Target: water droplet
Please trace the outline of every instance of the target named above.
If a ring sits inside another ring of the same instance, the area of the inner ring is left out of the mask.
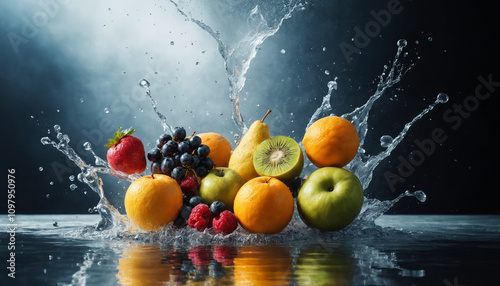
[[[413,194],[414,197],[416,198],[421,202],[425,202],[427,197],[425,193],[422,191],[415,191]]]
[[[43,171],[43,167],[39,167],[39,171]]]
[[[107,115],[109,112],[109,108],[105,107],[104,110],[104,111]]]
[[[80,98],[80,103],[83,103],[84,101],[84,99],[82,98]]]
[[[71,190],[73,191],[78,188],[78,186],[74,184],[71,184],[70,187]]]
[[[323,46],[322,51],[326,51],[326,47],[324,47]]]
[[[91,149],[91,144],[90,142],[86,142],[83,144],[83,148],[88,151],[92,150]]]
[[[75,178],[75,176],[74,175],[70,175],[69,178],[69,180],[73,182]]]
[[[175,43],[176,42],[172,41],[171,40],[170,45],[174,45]]]
[[[329,81],[327,85],[328,89],[331,90],[336,90],[337,88],[337,82],[335,81]]]
[[[41,137],[41,143],[44,145],[51,144],[52,141],[47,137],[43,137],[42,139]]]
[[[383,148],[387,148],[388,147],[392,144],[394,139],[392,139],[394,138],[388,135],[384,135],[382,136],[381,136],[380,140],[380,144]]]
[[[325,70],[324,72],[326,75],[330,75],[330,71],[329,70]]]
[[[437,101],[439,103],[444,103],[448,102],[449,98],[449,96],[447,94],[443,93],[439,93],[437,96],[436,102]]]
[[[55,126],[54,124],[54,129],[58,134],[60,132],[61,128],[60,126],[56,124]]]
[[[57,109],[56,112],[59,113],[60,111],[61,110]]]
[[[58,227],[58,222],[57,221],[53,223],[54,228],[55,227]],[[59,257],[58,258],[59,260]]]
[[[407,41],[404,39],[400,39],[399,41],[398,39],[397,45],[402,48],[406,46],[407,45]]]
[[[49,260],[52,260],[53,258],[52,254],[51,256],[50,254],[48,257]]]
[[[433,40],[432,37],[428,37],[428,41],[431,42]]]
[[[150,85],[150,84],[146,79],[142,79],[139,81],[139,85],[144,88],[148,88]]]
[[[50,194],[46,194],[46,198],[49,199],[50,198]]]
[[[286,50],[285,49],[281,49],[280,53],[283,54],[287,53],[286,52]]]
[[[54,185],[54,182],[52,181],[49,182],[50,185]]]

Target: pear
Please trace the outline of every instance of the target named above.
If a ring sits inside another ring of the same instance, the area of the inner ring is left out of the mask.
[[[238,172],[245,182],[251,179],[259,176],[254,168],[253,157],[255,151],[259,144],[270,137],[268,125],[263,122],[271,110],[268,110],[265,116],[260,120],[255,121],[250,127],[247,133],[242,138],[238,146],[236,147],[231,155],[229,162],[228,167]]]

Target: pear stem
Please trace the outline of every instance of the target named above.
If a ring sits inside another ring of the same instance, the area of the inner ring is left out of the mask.
[[[263,123],[265,119],[271,112],[270,108],[265,115],[261,120],[261,123]]]

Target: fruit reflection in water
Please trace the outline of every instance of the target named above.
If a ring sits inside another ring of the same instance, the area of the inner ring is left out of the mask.
[[[139,245],[131,245],[123,254],[124,257],[120,258],[119,261],[117,277],[120,285],[140,286],[143,285],[162,285],[170,280],[170,265],[165,263],[164,263],[161,250],[157,246]]]
[[[298,259],[297,258],[294,274],[298,285],[313,285],[317,286],[326,285],[353,285],[354,260],[349,252],[340,248],[326,247],[323,245],[311,245],[301,249]]]
[[[265,246],[244,246],[239,249],[238,254],[234,260],[234,279],[236,285],[288,285],[287,281],[292,281],[292,272],[293,260],[290,254],[290,249],[280,245],[267,245]]]

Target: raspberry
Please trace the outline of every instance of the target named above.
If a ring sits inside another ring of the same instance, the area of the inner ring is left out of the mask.
[[[188,196],[190,196],[191,197],[196,195],[196,190],[198,189],[199,185],[198,180],[194,177],[190,176],[186,176],[181,182],[180,185],[182,192]]]
[[[233,213],[227,210],[225,210],[215,217],[212,222],[214,230],[218,233],[222,233],[225,235],[232,233],[237,227],[238,223],[237,219]]]
[[[193,208],[189,217],[188,222],[188,223],[191,228],[195,228],[199,231],[203,231],[211,226],[212,219],[212,215],[208,206],[209,205],[203,204],[198,204],[197,206]]]
[[[235,247],[227,245],[218,245],[214,247],[213,252],[213,258],[218,262],[225,266],[234,264],[233,263],[233,259],[237,256],[237,250]]]

